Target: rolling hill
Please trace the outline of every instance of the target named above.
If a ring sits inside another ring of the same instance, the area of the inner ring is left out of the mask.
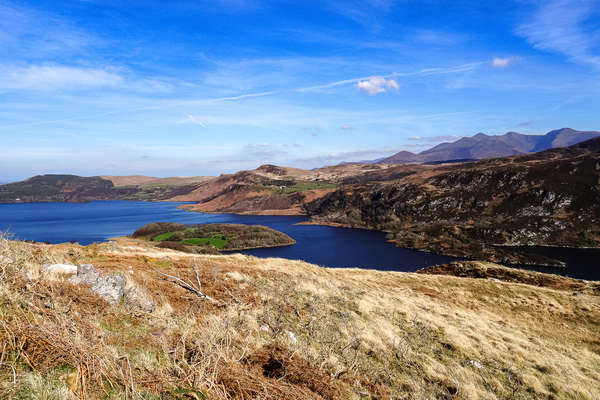
[[[0,203],[51,202],[86,202],[96,200],[151,200],[156,201],[165,200],[184,193],[188,193],[197,187],[198,182],[189,182],[187,178],[155,178],[143,179],[127,177],[98,177],[84,177],[73,175],[48,174],[50,175],[40,175],[21,181],[0,186]],[[128,186],[116,186],[113,182],[129,182]],[[139,184],[132,184],[135,180]]]

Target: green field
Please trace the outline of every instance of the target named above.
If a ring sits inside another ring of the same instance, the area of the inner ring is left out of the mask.
[[[174,236],[175,232],[168,232],[156,236],[151,240],[156,241],[158,242],[168,240],[172,238]]]
[[[188,238],[181,241],[185,244],[194,245],[196,246],[209,244],[219,249],[223,248],[227,244],[227,240],[222,237],[214,236],[216,237],[204,238]]]
[[[219,249],[223,248],[228,242],[222,234],[215,234],[209,237],[191,237],[180,240],[184,244],[196,246],[211,245]],[[169,241],[173,240],[177,232],[166,232],[153,237],[152,241],[158,242]],[[186,229],[185,232],[195,231],[192,229]]]

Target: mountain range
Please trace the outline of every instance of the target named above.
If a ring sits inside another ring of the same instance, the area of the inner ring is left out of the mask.
[[[502,157],[538,152],[552,148],[565,147],[569,146],[600,136],[600,131],[579,131],[569,128],[564,128],[548,132],[544,135],[528,135],[515,132],[509,132],[503,135],[487,135],[483,133],[479,133],[471,137],[464,137],[454,142],[448,143],[442,143],[417,154],[407,151],[401,151],[391,156],[373,161],[373,163],[386,164],[421,163],[438,162],[458,160],[462,161]]]
[[[389,240],[400,246],[454,256],[515,263],[540,263],[556,265],[556,260],[539,260],[494,245],[538,245],[600,247],[600,136],[572,146],[549,149],[540,152],[468,162],[443,163],[427,162],[404,164],[349,164],[307,170],[266,164],[256,169],[213,177],[189,177],[155,178],[140,176],[108,176],[82,177],[71,175],[45,175],[32,177],[24,181],[0,186],[0,203],[15,203],[49,201],[78,202],[97,200],[193,201],[181,207],[191,211],[264,215],[305,215],[311,217],[311,223],[372,229],[386,232]],[[591,134],[560,130],[539,137],[507,135],[498,137],[482,135],[466,139],[498,141],[511,138],[520,151],[541,146],[555,146]]]

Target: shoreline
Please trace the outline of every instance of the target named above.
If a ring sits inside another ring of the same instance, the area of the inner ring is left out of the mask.
[[[481,260],[481,257],[472,256],[450,252],[442,252],[424,248],[420,248],[403,245],[394,240],[384,239],[389,243],[391,243],[399,247],[406,249],[434,254],[466,259],[467,260]],[[486,260],[490,262],[498,262],[510,265],[514,268],[519,268],[519,266],[541,267],[552,268],[569,268],[564,261],[552,259],[556,261],[556,264],[523,261],[521,262],[512,262],[500,260]],[[385,234],[390,233],[389,231],[381,231],[374,228],[364,227],[354,227],[341,223],[324,221],[322,222],[311,220],[297,223],[296,225],[304,225],[327,226],[351,229],[360,229],[381,232]],[[577,249],[599,249],[592,247],[557,246],[537,245],[532,245],[529,247],[549,247]],[[509,245],[507,246],[495,244],[486,245],[488,246],[497,247],[528,247],[521,245]],[[516,252],[520,255],[524,254]]]
[[[564,262],[558,263],[533,262],[524,260],[511,260],[510,257],[506,259],[483,257],[473,254],[456,253],[452,251],[437,251],[436,249],[412,247],[395,241],[381,238],[387,242],[391,243],[400,248],[415,251],[459,258],[465,260],[486,260],[492,262],[500,263],[515,268],[551,268],[556,270],[548,273],[562,274],[559,271],[569,267]],[[295,214],[289,215],[274,214],[269,210],[259,214],[255,213],[210,212],[193,210],[186,206],[195,202],[179,202],[164,200],[160,201],[142,201],[142,203],[155,203],[159,204],[170,203],[176,208],[185,211],[201,214],[224,214],[246,216],[262,216],[273,217],[277,216],[288,217],[300,217],[307,219],[293,224],[296,225],[306,225],[325,226],[381,232],[385,235],[388,232],[362,226],[351,226],[336,222],[308,220],[308,216]],[[555,245],[530,245],[512,244],[508,245],[498,244],[492,244],[488,246],[497,247],[500,251],[504,248],[508,251],[516,247],[537,247],[591,250],[600,250],[600,248],[594,247],[561,246]],[[248,248],[239,248],[227,250],[223,250],[223,254],[239,251],[252,250],[262,248],[287,247],[297,243],[294,239],[294,243],[272,246],[259,246]],[[138,202],[138,200],[92,200],[99,202]],[[41,203],[82,204],[73,202],[37,202]],[[101,242],[108,241],[112,238],[107,238],[100,241]],[[5,204],[18,204],[16,203],[2,203]],[[70,241],[66,241],[62,243],[70,243]]]
[[[568,268],[566,262],[548,257],[556,263],[551,263],[524,261],[516,261],[487,259],[486,261],[493,262],[497,262],[509,265],[513,268],[519,268],[519,266],[528,267],[556,268],[563,269]],[[359,229],[379,232],[386,234],[390,232],[364,226],[358,227],[336,222],[322,221],[317,221],[313,220],[306,214],[300,215],[284,214],[284,216],[307,216],[308,220],[296,223],[293,225],[318,226],[326,226],[349,229]],[[391,243],[398,247],[410,250],[470,260],[480,260],[483,258],[473,255],[468,255],[451,252],[442,252],[424,248],[420,248],[403,245],[397,241],[385,239],[387,243]],[[581,249],[599,249],[594,247],[557,246],[555,245],[511,245],[485,244],[483,245],[494,247],[539,247],[558,248]],[[268,209],[264,214],[252,213],[214,212],[198,211],[187,208],[183,205],[177,207],[187,211],[210,214],[228,214],[245,216],[250,215],[277,216],[282,214],[276,214],[268,213]],[[522,253],[514,252],[520,256],[529,257]]]

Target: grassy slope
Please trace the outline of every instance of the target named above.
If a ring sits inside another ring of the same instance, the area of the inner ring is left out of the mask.
[[[479,279],[347,269],[326,269],[305,263],[278,259],[264,260],[246,256],[195,256],[159,249],[135,240],[82,247],[71,245],[47,246],[0,240],[0,371],[0,398],[32,398],[73,399],[69,384],[81,395],[81,383],[85,383],[85,398],[185,398],[177,393],[194,389],[189,398],[208,398],[317,399],[401,398],[406,399],[600,399],[600,301],[590,284],[579,283],[578,289],[557,289]],[[148,315],[122,305],[110,306],[81,287],[40,278],[37,272],[39,263],[64,260],[89,261],[104,272],[134,270],[133,278],[157,304],[157,309]],[[204,291],[217,302],[204,301],[162,279],[152,268],[191,279],[193,265],[198,264]]]

